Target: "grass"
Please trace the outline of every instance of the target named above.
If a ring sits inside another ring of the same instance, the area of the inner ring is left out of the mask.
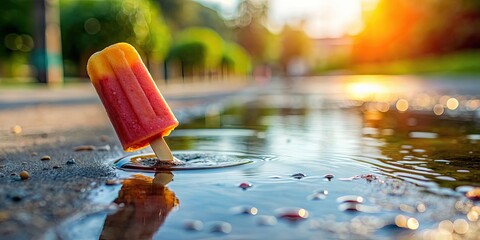
[[[461,52],[446,55],[427,57],[419,59],[396,61],[386,63],[372,64],[366,64],[356,65],[349,68],[351,73],[356,74],[389,74],[393,75],[412,74],[423,74],[427,75],[431,74],[452,75],[480,75],[480,50],[475,51]]]

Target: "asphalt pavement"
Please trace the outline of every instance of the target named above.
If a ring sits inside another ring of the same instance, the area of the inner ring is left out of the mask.
[[[37,87],[33,88],[0,88],[0,239],[37,239],[42,237],[48,230],[88,206],[88,193],[116,177],[112,162],[120,157],[125,155],[93,87],[89,83],[68,84],[60,88]],[[209,106],[225,107],[231,99],[239,97],[247,98],[259,90],[258,86],[252,86],[251,82],[238,80],[230,81],[221,81],[197,83],[161,85],[159,87],[181,124],[187,124],[189,120],[205,113]]]

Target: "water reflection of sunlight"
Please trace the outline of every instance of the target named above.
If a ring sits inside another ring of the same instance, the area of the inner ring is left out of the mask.
[[[391,81],[394,79],[389,79],[385,77],[379,76],[357,76],[351,80],[347,82],[345,91],[349,99],[365,102],[372,101],[378,102],[389,103],[397,99],[401,92],[405,92],[405,89],[415,88],[413,84],[406,82],[402,84],[404,89],[400,89],[398,85]]]

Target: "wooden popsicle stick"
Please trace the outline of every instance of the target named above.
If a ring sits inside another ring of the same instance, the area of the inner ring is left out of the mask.
[[[150,145],[157,157],[160,161],[162,161],[174,163],[174,158],[169,147],[168,146],[163,137],[160,137],[150,142]]]

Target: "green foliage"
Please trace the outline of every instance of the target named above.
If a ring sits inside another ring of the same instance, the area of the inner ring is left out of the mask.
[[[33,18],[24,16],[33,16],[33,2],[28,0],[4,0],[1,2],[0,13],[0,76],[28,76],[29,70],[27,66],[30,54],[34,47],[34,41],[32,37],[33,31]]]
[[[192,41],[181,44],[178,44],[172,48],[169,58],[181,60],[180,61],[183,65],[189,67],[202,67],[205,65],[206,53],[206,47],[204,43],[199,41]]]
[[[190,27],[204,27],[212,29],[225,39],[230,39],[233,37],[232,30],[226,26],[225,21],[215,10],[206,7],[196,1],[188,0],[157,0],[157,1],[168,24],[174,33]]]
[[[1,4],[0,11],[0,57],[9,59],[14,53],[28,52],[21,48],[25,40],[21,39],[33,34],[33,19],[25,16],[33,16],[33,2],[26,0],[3,0]],[[30,36],[29,43],[28,51],[34,46]],[[10,42],[14,46],[8,46]],[[19,37],[19,39],[15,38]]]
[[[248,74],[251,70],[251,61],[250,57],[246,51],[239,45],[233,42],[230,42],[225,45],[223,54],[223,58],[222,62],[229,68],[232,69],[235,74]]]
[[[105,0],[101,1],[91,0],[61,0],[61,22],[63,53],[67,63],[72,63],[83,67],[78,70],[83,72],[86,61],[91,54],[111,44],[118,42],[128,42],[134,45],[147,60],[152,59],[158,60],[164,58],[167,52],[170,41],[169,31],[157,7],[152,4],[149,0],[135,1],[137,0],[126,0],[122,1],[114,0]]]
[[[176,43],[172,49],[170,57],[173,59],[189,59],[190,57],[177,54],[191,54],[199,58],[199,59],[191,63],[202,65],[206,68],[213,68],[218,67],[221,62],[222,57],[223,53],[223,48],[224,42],[220,35],[214,31],[208,28],[192,27],[193,28],[188,28],[181,32],[176,39]]]
[[[360,74],[444,74],[465,75],[480,74],[480,55],[480,51],[476,50],[477,51],[467,51],[457,52],[440,56],[434,56],[426,57],[410,60],[400,60],[383,63],[368,63],[355,65],[351,68],[353,73]]]

